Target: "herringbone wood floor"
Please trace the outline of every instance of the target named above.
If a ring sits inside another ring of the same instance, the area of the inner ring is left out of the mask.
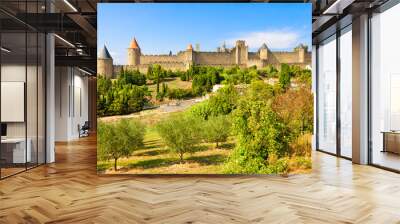
[[[165,223],[374,223],[400,223],[400,175],[371,167],[353,165],[348,161],[320,153],[314,153],[314,168],[311,174],[286,177],[272,176],[241,176],[219,177],[196,176],[188,177],[100,177],[95,174],[96,152],[95,140],[93,137],[68,144],[57,144],[56,164],[40,167],[22,174],[0,181],[0,223]]]

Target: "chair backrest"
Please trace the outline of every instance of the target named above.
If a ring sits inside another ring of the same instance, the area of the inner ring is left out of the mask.
[[[84,126],[83,124],[82,128],[86,128],[89,129],[90,128],[89,121],[85,121]]]

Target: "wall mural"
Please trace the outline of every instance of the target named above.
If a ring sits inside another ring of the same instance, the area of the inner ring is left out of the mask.
[[[308,48],[311,44],[311,4],[120,4],[98,4],[98,47],[97,73],[98,156],[97,171],[103,174],[273,174],[306,173],[311,170],[311,139],[313,128],[313,96],[311,90],[311,53]]]

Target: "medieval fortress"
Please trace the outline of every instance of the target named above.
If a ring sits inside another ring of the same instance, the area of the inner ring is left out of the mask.
[[[153,64],[160,64],[165,70],[180,71],[186,71],[191,65],[228,67],[239,66],[243,68],[256,65],[258,69],[268,65],[272,65],[279,69],[281,64],[297,65],[303,68],[311,67],[311,54],[308,50],[307,46],[300,45],[290,52],[271,51],[265,43],[259,48],[257,52],[249,52],[244,40],[237,40],[234,48],[226,48],[225,43],[215,51],[211,52],[200,51],[197,46],[195,50],[190,43],[185,51],[180,51],[176,54],[171,53],[163,55],[143,55],[139,46],[135,38],[131,42],[127,51],[127,65],[114,65],[113,60],[106,47],[101,50],[97,60],[97,74],[111,78],[115,78],[118,73],[122,68],[125,70],[138,70],[143,73],[146,73],[149,66]]]

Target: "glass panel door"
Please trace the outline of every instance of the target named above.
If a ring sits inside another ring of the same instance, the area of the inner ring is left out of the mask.
[[[340,107],[340,144],[341,142],[340,149],[341,155],[348,158],[352,158],[352,39],[351,24],[350,26],[341,31],[340,42]]]
[[[396,170],[400,170],[400,105],[399,101],[400,91],[400,66],[398,54],[400,51],[400,34],[396,28],[400,19],[400,4],[399,4],[379,14],[375,14],[371,19],[372,36],[371,63],[372,68],[371,77],[371,123],[372,152],[371,156],[373,164]]]
[[[318,116],[318,149],[324,151],[331,153],[336,153],[336,83],[336,37],[335,35],[319,45],[318,52]]]

